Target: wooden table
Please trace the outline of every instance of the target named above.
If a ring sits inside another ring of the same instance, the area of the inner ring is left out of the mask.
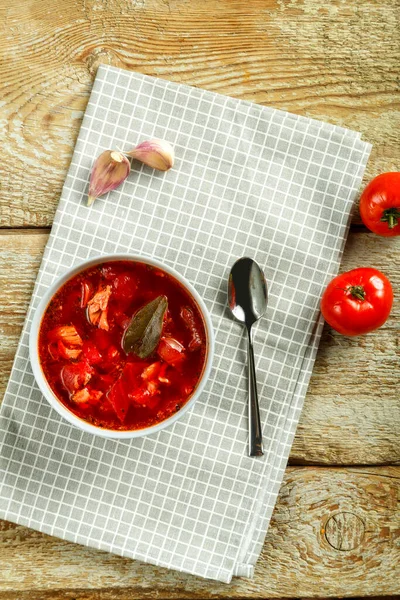
[[[189,84],[356,129],[374,145],[364,181],[381,172],[400,169],[400,97],[399,92],[400,24],[400,0],[89,0],[2,0],[0,47],[2,141],[0,207],[0,377],[1,395],[5,388],[32,289],[97,65],[106,63]],[[399,301],[397,297],[390,320],[380,330],[363,338],[344,338],[326,327],[283,485],[254,580],[238,579],[228,586],[169,571],[71,544],[6,522],[0,522],[0,600],[78,600],[148,598],[247,598],[400,595],[400,514],[398,502],[400,470]],[[400,297],[400,240],[385,240],[365,231],[356,213],[341,269],[371,264],[387,273]]]

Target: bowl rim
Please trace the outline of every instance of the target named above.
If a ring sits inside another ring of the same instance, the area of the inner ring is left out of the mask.
[[[194,405],[204,388],[211,372],[214,354],[215,338],[210,314],[201,296],[190,282],[176,270],[157,259],[136,254],[124,253],[97,255],[84,260],[68,269],[49,286],[34,312],[29,335],[29,355],[34,377],[42,393],[52,408],[71,424],[84,431],[104,438],[119,439],[133,439],[153,434],[171,425],[183,416]],[[177,280],[189,293],[198,306],[203,318],[206,331],[207,348],[205,361],[202,374],[192,395],[179,411],[161,422],[146,428],[134,430],[114,430],[102,428],[91,424],[77,416],[64,405],[57,397],[51,388],[43,372],[39,359],[38,345],[40,328],[44,314],[51,300],[57,291],[69,280],[80,272],[97,264],[122,260],[145,263],[160,269],[166,272]]]

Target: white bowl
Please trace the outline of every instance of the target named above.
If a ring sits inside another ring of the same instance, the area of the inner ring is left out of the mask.
[[[31,327],[29,345],[30,359],[34,375],[41,391],[51,406],[63,417],[72,424],[84,431],[107,438],[126,439],[140,437],[158,432],[181,418],[194,404],[204,388],[212,367],[214,348],[214,337],[210,315],[201,297],[191,284],[181,275],[173,269],[156,260],[136,255],[124,254],[115,254],[95,257],[85,261],[69,270],[52,285],[45,294],[35,312]],[[157,424],[143,429],[119,431],[98,427],[87,422],[77,416],[62,403],[53,392],[43,372],[39,361],[38,344],[40,327],[43,316],[51,300],[55,294],[67,281],[80,272],[94,265],[115,260],[124,260],[140,262],[156,267],[168,273],[181,283],[194,299],[202,315],[206,332],[206,340],[207,346],[205,363],[201,377],[192,395],[178,412]]]

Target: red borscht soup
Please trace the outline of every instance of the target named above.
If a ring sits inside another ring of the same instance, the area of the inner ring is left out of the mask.
[[[108,261],[86,269],[67,281],[53,297],[44,313],[39,334],[39,360],[46,379],[57,398],[78,417],[98,427],[114,430],[133,430],[146,428],[163,421],[178,411],[190,398],[202,374],[206,357],[206,333],[202,317],[196,302],[181,284],[171,275],[150,265],[135,261]]]

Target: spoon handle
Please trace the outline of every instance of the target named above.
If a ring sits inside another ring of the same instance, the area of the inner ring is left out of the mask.
[[[262,433],[260,418],[258,398],[254,356],[251,332],[251,327],[248,327],[248,384],[249,388],[248,401],[249,433],[249,456],[263,456]]]

